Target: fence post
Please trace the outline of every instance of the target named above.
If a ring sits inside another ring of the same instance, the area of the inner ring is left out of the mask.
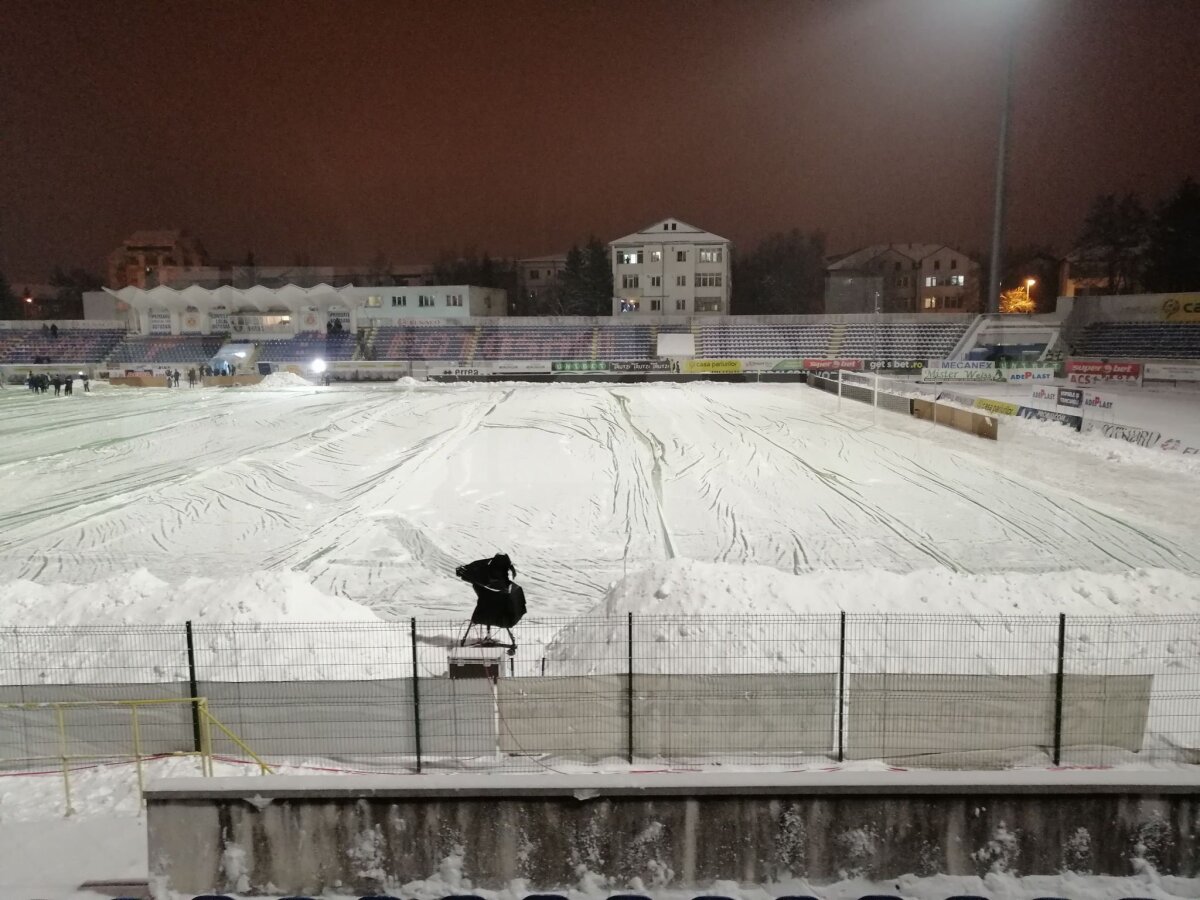
[[[627,753],[627,760],[632,765],[634,758],[634,734],[633,711],[634,696],[633,683],[633,613],[629,611],[627,621]]]
[[[1064,676],[1065,634],[1065,614],[1060,613],[1059,618],[1057,653],[1057,668],[1055,690],[1053,765],[1059,766],[1061,758],[1063,696]]]
[[[410,620],[411,632],[412,681],[415,749],[416,761],[416,770],[418,774],[422,774],[422,751],[418,661],[416,620],[413,616]]]
[[[185,622],[186,641],[189,675],[189,691],[193,730],[194,753],[202,753],[200,714],[197,704],[198,693],[197,674],[195,659],[193,624],[190,619]]]
[[[846,613],[841,610],[840,615],[839,646],[839,666],[837,700],[838,704],[837,725],[837,760],[840,762],[844,761],[845,702],[846,622]]]

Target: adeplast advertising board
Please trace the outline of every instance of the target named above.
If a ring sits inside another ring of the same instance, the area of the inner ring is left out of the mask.
[[[1141,383],[1143,369],[1142,364],[1133,362],[1113,362],[1070,360],[1066,363],[1067,380],[1073,383],[1086,385],[1108,382]]]
[[[1009,383],[1018,383],[1036,381],[1051,381],[1055,376],[1055,368],[1041,367],[1031,367],[1029,368],[1019,368],[1003,370],[1002,374]]]

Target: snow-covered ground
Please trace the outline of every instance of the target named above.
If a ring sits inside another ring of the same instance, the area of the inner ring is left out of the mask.
[[[59,399],[8,390],[0,401],[0,582],[89,584],[143,570],[171,585],[196,577],[263,578],[259,573],[300,573],[318,592],[362,603],[383,616],[464,614],[473,598],[452,575],[455,564],[503,549],[515,558],[535,615],[569,616],[590,609],[622,576],[671,558],[767,566],[790,573],[945,570],[967,574],[1082,570],[1114,574],[1136,567],[1200,573],[1200,508],[1180,500],[1194,479],[1146,459],[1113,462],[1004,422],[1001,442],[991,443],[880,411],[874,426],[868,411],[799,385],[689,385],[595,386],[513,384],[151,391],[111,390]],[[879,611],[921,609],[898,583],[876,593]],[[795,610],[834,610],[836,603],[797,595]],[[32,603],[23,621],[51,624]],[[96,620],[105,622],[109,609],[97,603]]]
[[[0,401],[0,626],[104,623],[370,621],[411,616],[462,617],[472,606],[471,594],[452,574],[455,564],[503,549],[515,557],[534,618],[633,612],[646,615],[865,612],[1112,615],[1200,612],[1200,507],[1191,502],[1200,474],[1140,448],[1105,455],[1058,425],[1003,420],[995,443],[848,402],[799,385],[421,385],[322,388],[290,380],[251,388],[162,391],[105,388],[57,400],[8,389]],[[144,836],[127,768],[79,775],[74,818],[63,821],[57,775],[0,778],[0,880],[6,896],[73,897],[84,878],[145,877]],[[885,890],[922,900],[974,892],[1005,900],[1046,895],[1095,898],[1200,896],[1196,882],[1146,873],[1133,878],[909,878],[894,886],[848,881],[813,891],[834,900]],[[470,886],[450,861],[443,871],[404,888],[404,896],[434,897]],[[1196,422],[1193,397],[1161,402]],[[611,886],[581,882],[573,897],[603,896]],[[716,884],[717,892],[758,900],[767,894]],[[528,886],[518,885],[491,898],[511,900]],[[807,885],[780,885],[770,893],[805,892]],[[1198,655],[1184,642],[1176,659]]]

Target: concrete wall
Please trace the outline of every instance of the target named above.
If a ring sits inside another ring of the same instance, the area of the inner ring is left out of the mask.
[[[1112,772],[1034,772],[1018,777],[970,773],[970,779],[931,778],[910,773],[814,773],[756,776],[490,776],[188,779],[150,785],[147,816],[151,883],[161,892],[235,891],[243,894],[399,891],[403,884],[432,876],[449,860],[475,886],[497,890],[520,878],[530,891],[575,887],[590,874],[608,878],[610,884],[701,888],[721,879],[759,885],[794,877],[826,883],[851,874],[882,881],[910,874],[984,875],[996,869],[1025,875],[1065,872],[1130,876],[1144,859],[1161,875],[1200,875],[1200,777],[1148,773],[1138,780]]]

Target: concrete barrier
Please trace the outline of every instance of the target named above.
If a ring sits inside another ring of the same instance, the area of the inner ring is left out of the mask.
[[[158,375],[136,375],[132,376],[114,376],[107,379],[111,385],[137,387],[161,387],[165,388],[168,386],[166,376]]]
[[[176,892],[191,895],[213,891],[253,895],[395,892],[450,865],[477,888],[500,889],[522,879],[521,890],[564,889],[596,877],[621,886],[703,888],[725,880],[760,886],[798,877],[820,884],[853,875],[880,882],[913,873],[983,876],[994,870],[1051,876],[1068,870],[1126,877],[1149,865],[1159,874],[1193,878],[1200,873],[1200,773],[1195,772],[1028,771],[1016,772],[827,772],[702,775],[246,777],[151,782],[147,794],[150,882],[161,900]]]
[[[996,416],[950,406],[923,399],[914,399],[912,403],[912,413],[915,417],[996,441],[998,435],[998,426]]]

